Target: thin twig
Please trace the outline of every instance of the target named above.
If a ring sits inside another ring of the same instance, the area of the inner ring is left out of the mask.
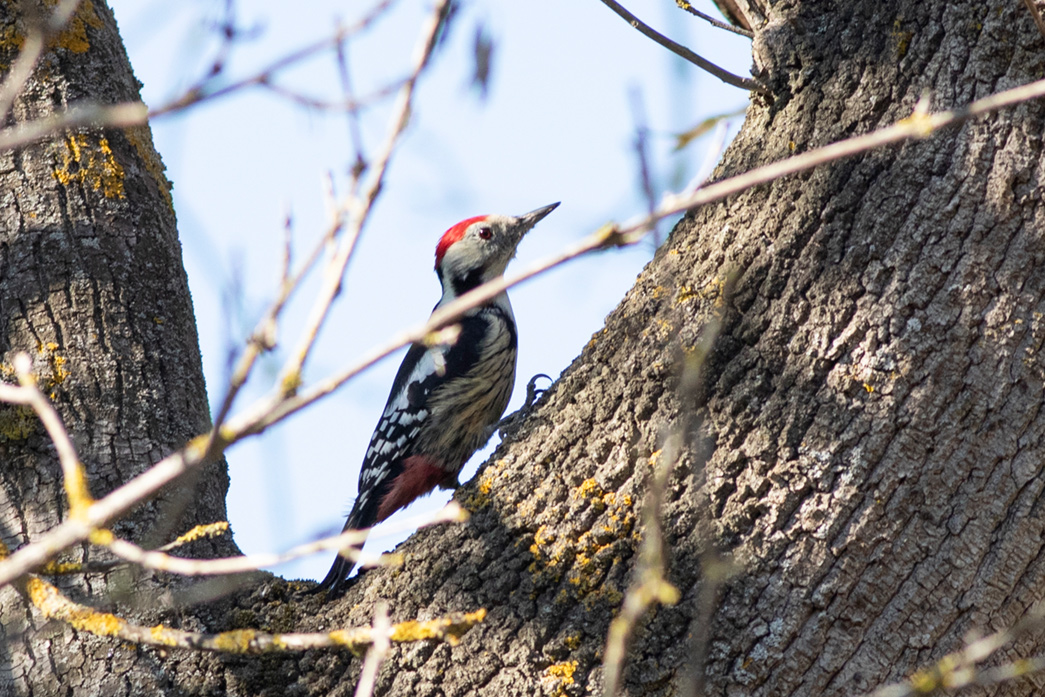
[[[283,246],[281,260],[279,289],[285,289],[291,282],[291,276],[293,265],[293,215],[291,209],[288,204],[284,214],[283,237]]]
[[[689,441],[690,436],[698,431],[695,414],[690,408],[680,414],[665,438],[663,447],[650,457],[653,475],[643,512],[643,536],[633,581],[625,596],[620,613],[610,624],[604,656],[604,697],[615,697],[619,688],[629,639],[644,614],[658,604],[673,605],[679,600],[679,592],[667,579],[667,561],[665,552],[662,519],[665,493],[670,475],[686,450],[696,455],[698,450]],[[679,382],[679,404],[694,404],[697,390],[703,380],[705,363],[722,327],[721,317],[713,316],[702,329],[700,341],[687,352]],[[702,472],[707,459],[705,454],[693,467]],[[732,278],[726,281],[727,290],[733,286]]]
[[[58,413],[39,389],[31,372],[32,361],[28,354],[21,352],[14,357],[13,363],[20,385],[16,386],[0,383],[0,401],[25,405],[31,407],[44,426],[56,450],[61,468],[71,516],[79,516],[93,501],[88,489],[86,471],[78,456],[76,449]]]
[[[920,102],[911,116],[883,129],[851,138],[756,168],[744,174],[711,184],[691,194],[667,197],[656,214],[661,217],[677,214],[784,176],[811,169],[816,166],[862,153],[880,147],[910,139],[920,139],[928,137],[938,130],[1002,108],[1045,96],[1045,79],[1043,79],[978,100],[966,106],[933,114],[928,113],[928,103]],[[625,235],[649,224],[647,219],[619,230],[620,234]]]
[[[399,137],[405,127],[415,87],[434,49],[439,27],[443,21],[449,0],[443,0],[434,8],[422,30],[417,56],[411,75],[400,89],[397,108],[394,112],[390,136],[374,170],[371,186],[351,229],[341,240],[324,272],[324,281],[313,308],[300,346],[288,359],[278,378],[279,390],[275,400],[296,392],[301,380],[301,371],[341,285],[341,279],[354,251],[356,243],[379,191]],[[279,295],[259,325],[266,333],[276,320],[307,271],[318,261],[322,248],[335,240],[344,227],[346,211],[352,204],[352,198],[340,205],[335,204],[331,181],[328,185],[331,214],[331,220],[327,230],[299,273],[290,284],[284,284]],[[244,354],[238,362],[229,388],[219,409],[207,448],[208,452],[221,445],[216,436],[237,395],[249,377],[258,357],[269,346],[254,339],[260,336],[256,331]],[[391,0],[387,0],[380,6],[387,7]]]
[[[213,433],[218,432],[231,410],[236,398],[248,380],[261,354],[275,348],[278,337],[278,321],[283,311],[304,279],[318,262],[324,249],[334,238],[340,229],[342,223],[335,211],[331,211],[332,219],[324,233],[316,243],[296,274],[291,274],[291,242],[292,222],[288,212],[284,226],[284,253],[278,292],[266,311],[253,330],[231,372],[226,390],[214,419]],[[326,183],[328,200],[333,200],[332,188],[334,183],[328,179]]]
[[[103,573],[108,573],[117,568],[126,567],[128,562],[115,560],[102,562],[93,561],[84,563],[76,562],[50,562],[40,569],[38,573],[43,576]],[[198,525],[169,543],[157,548],[155,552],[168,552],[200,539],[217,537],[228,533],[229,525],[227,521]]]
[[[249,555],[214,559],[193,559],[168,555],[158,550],[147,550],[121,539],[115,539],[105,545],[117,557],[145,568],[190,576],[214,575],[252,572],[324,551],[335,550],[355,562],[359,561],[361,555],[355,547],[368,539],[370,529],[362,530],[352,530],[294,547],[286,552]],[[385,535],[422,528],[447,522],[461,522],[467,519],[467,512],[452,500],[448,505],[433,513],[427,513],[413,516],[381,530]],[[377,565],[397,561],[396,555],[386,555],[378,559]]]
[[[204,77],[177,97],[150,111],[143,104],[136,102],[113,105],[83,104],[73,107],[58,115],[23,123],[0,132],[0,152],[24,146],[65,130],[84,126],[123,127],[145,124],[149,119],[183,111],[190,106],[227,96],[247,88],[261,86],[316,108],[359,109],[394,92],[401,84],[396,80],[357,102],[341,104],[308,98],[271,83],[277,74],[343,42],[347,37],[365,30],[391,7],[395,0],[383,0],[355,24],[338,28],[334,34],[281,57],[252,75],[222,86],[211,86],[219,75],[223,59],[217,57]],[[64,0],[46,24],[47,29],[30,31],[23,43],[23,48],[0,88],[0,115],[6,114],[46,46],[47,37],[61,28],[75,9],[78,0]]]
[[[347,97],[337,100],[323,99],[299,92],[274,82],[266,82],[258,86],[275,94],[297,103],[306,108],[328,111],[342,111],[350,113],[357,112],[392,95],[401,88],[408,78],[397,78],[359,98]]]
[[[90,607],[70,601],[55,587],[36,577],[27,580],[22,589],[34,605],[46,618],[60,620],[79,630],[106,637],[112,637],[136,644],[210,651],[232,654],[256,654],[281,653],[319,648],[345,648],[358,652],[375,642],[375,631],[371,626],[332,631],[328,633],[301,633],[271,634],[250,629],[240,629],[214,634],[205,634],[180,630],[161,625],[147,627],[133,624],[113,614],[100,612]],[[484,620],[487,611],[480,609],[470,613],[453,613],[441,618],[425,621],[408,621],[394,625],[383,632],[387,640],[402,643],[426,640],[443,640],[454,645],[472,627]]]
[[[663,545],[663,532],[660,519],[667,477],[682,451],[679,434],[673,434],[663,448],[651,457],[654,473],[644,510],[643,540],[633,583],[626,594],[619,614],[611,621],[604,657],[604,697],[614,697],[617,693],[629,639],[641,617],[652,607],[658,604],[674,605],[679,600],[679,591],[666,580],[666,564]]]
[[[708,146],[705,156],[692,181],[685,190],[695,191],[704,186],[713,173],[715,167],[720,160],[725,149],[728,126],[724,121],[720,121],[715,128],[714,136]]]
[[[219,521],[219,522],[197,525],[171,542],[160,547],[155,551],[164,552],[168,552],[195,541],[202,539],[215,538],[229,533],[229,525],[227,521]]]
[[[355,161],[352,168],[352,173],[355,178],[361,176],[366,167],[362,134],[358,108],[355,104],[354,90],[348,63],[348,48],[345,42],[340,42],[337,46],[337,61],[339,78],[345,103],[354,105],[346,109],[346,115],[350,141],[352,144],[355,155]]]
[[[974,684],[989,685],[1027,675],[1045,669],[1045,660],[1038,658],[1027,659],[981,671],[978,665],[1018,638],[1041,628],[1045,623],[1045,606],[1038,602],[1018,621],[1012,626],[984,637],[971,640],[961,649],[946,655],[930,667],[918,671],[905,681],[881,687],[870,693],[866,697],[904,697],[933,694],[939,691],[951,691]]]
[[[147,123],[148,111],[144,104],[137,102],[128,102],[115,105],[80,105],[72,107],[60,114],[20,124],[14,127],[0,131],[0,152],[15,149],[32,143],[59,132],[84,126],[121,127],[141,125]]]
[[[391,127],[383,147],[373,166],[370,181],[352,218],[352,225],[341,238],[335,252],[324,271],[323,285],[310,312],[302,338],[282,369],[279,380],[282,385],[296,385],[300,380],[301,372],[336,297],[340,291],[345,270],[353,254],[356,242],[364,227],[379,193],[398,142],[408,122],[416,86],[434,51],[439,33],[450,6],[449,0],[440,0],[432,10],[423,28],[421,38],[415,52],[414,66],[410,77],[400,90],[391,121]]]
[[[1036,0],[1023,0],[1025,5],[1029,11],[1040,33],[1045,37],[1045,20],[1043,20],[1041,13],[1036,3]]]
[[[340,27],[331,35],[287,54],[269,64],[252,75],[220,87],[210,87],[214,76],[210,72],[181,95],[152,111],[150,116],[154,117],[183,110],[189,106],[226,96],[250,87],[262,85],[271,81],[276,74],[330,48],[335,46],[346,38],[367,28],[389,9],[394,0],[383,0],[353,25]]]
[[[656,195],[652,179],[651,168],[649,160],[648,141],[649,133],[641,91],[636,87],[629,91],[636,133],[635,142],[636,155],[639,163],[640,181],[643,195],[647,205],[647,214],[652,216],[656,210],[657,204]],[[659,231],[654,223],[653,232],[653,244],[655,248],[660,246]]]
[[[706,496],[704,485],[707,463],[712,450],[706,440],[697,435],[702,432],[701,417],[696,410],[699,389],[705,382],[707,361],[722,330],[724,311],[716,310],[704,326],[696,343],[683,351],[682,372],[677,390],[679,403],[688,406],[682,410],[673,427],[674,434],[692,454],[695,479],[694,489],[702,496]],[[722,586],[733,573],[733,566],[721,558],[712,545],[700,551],[701,576],[693,616],[690,623],[688,647],[689,664],[680,681],[678,692],[683,697],[697,697],[704,694],[704,669],[711,633],[712,618],[718,607],[717,599]],[[716,301],[716,308],[724,308],[733,292],[738,275],[737,270],[731,270],[722,280],[722,289]],[[713,508],[708,501],[698,502],[698,510],[709,511]],[[664,450],[669,451],[666,443]]]
[[[690,3],[685,0],[676,0],[677,6],[685,11],[706,21],[716,27],[748,38],[754,38],[754,32],[719,20],[695,9]]]
[[[373,626],[373,641],[367,652],[357,685],[355,697],[371,697],[375,691],[377,675],[381,665],[390,651],[391,643],[389,638],[391,627],[387,603],[383,601],[378,601],[375,606],[375,614]]]
[[[591,251],[638,243],[657,220],[684,212],[788,175],[904,140],[927,137],[937,130],[998,109],[1045,95],[1045,79],[1020,87],[1011,89],[977,101],[965,107],[930,115],[921,110],[893,125],[877,131],[812,150],[688,192],[666,195],[655,213],[623,226],[611,222],[557,254],[546,258],[510,278],[498,277],[464,295],[434,312],[427,322],[397,335],[388,342],[365,356],[351,368],[325,379],[273,406],[265,404],[244,414],[234,423],[244,434],[261,432],[273,424],[330,394],[359,373],[403,346],[423,340],[430,333],[448,324],[468,310],[483,304],[507,289]]]
[[[729,72],[705,59],[684,46],[677,43],[657,32],[636,17],[614,0],[600,0],[606,5],[641,33],[655,42],[718,78],[727,84],[768,96],[772,94],[769,89],[754,79],[741,77]]]

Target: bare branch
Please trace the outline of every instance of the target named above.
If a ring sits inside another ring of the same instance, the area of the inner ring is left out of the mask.
[[[21,386],[13,386],[0,383],[0,401],[26,405],[32,408],[44,426],[55,447],[63,473],[63,479],[70,510],[70,516],[75,517],[80,515],[93,501],[88,489],[86,471],[78,456],[74,445],[58,413],[37,386],[35,379],[31,373],[32,361],[28,354],[21,352],[15,356],[13,363]]]
[[[366,168],[366,159],[364,153],[363,141],[358,107],[355,105],[354,90],[348,63],[348,48],[345,41],[337,44],[337,63],[344,101],[352,106],[346,109],[346,115],[348,123],[349,136],[355,153],[355,161],[352,174],[354,178],[360,177]]]
[[[211,87],[215,74],[213,68],[204,77],[178,97],[152,111],[149,115],[153,117],[183,110],[189,106],[226,96],[250,87],[264,85],[272,80],[276,74],[328,49],[335,47],[348,37],[367,28],[390,8],[395,0],[384,0],[353,25],[339,27],[332,35],[283,56],[250,76],[220,87]]]
[[[626,594],[619,615],[611,622],[604,657],[604,697],[614,697],[617,693],[624,662],[628,640],[641,617],[656,604],[674,605],[679,599],[679,591],[665,578],[666,564],[663,546],[663,533],[660,521],[664,490],[668,476],[681,452],[681,444],[679,434],[672,434],[663,450],[656,452],[650,459],[654,469],[654,477],[644,509],[644,534],[634,581]]]
[[[657,32],[636,17],[614,0],[601,0],[606,5],[641,33],[655,42],[718,78],[727,84],[768,96],[772,95],[770,90],[754,79],[737,76],[710,62],[692,51]]]
[[[695,9],[690,3],[685,0],[676,0],[677,6],[685,11],[706,21],[716,27],[748,38],[754,38],[754,32],[719,20]]]
[[[1029,11],[1040,33],[1045,37],[1045,22],[1035,0],[1023,0],[1025,5]]]
[[[391,645],[389,638],[391,627],[387,603],[379,600],[375,607],[375,616],[373,626],[373,642],[368,651],[361,671],[355,694],[356,697],[371,697],[374,692],[378,670],[390,651]]]
[[[350,114],[358,112],[368,106],[393,94],[402,87],[408,78],[400,78],[392,81],[359,98],[346,96],[340,100],[330,100],[317,98],[294,90],[282,85],[269,81],[263,83],[258,86],[307,108],[329,111],[343,111]]]
[[[992,656],[999,650],[1021,636],[1040,629],[1045,623],[1045,605],[1037,603],[1013,626],[984,637],[972,639],[961,649],[946,655],[930,667],[920,670],[903,682],[885,686],[870,693],[868,697],[905,697],[930,694],[944,690],[950,691],[971,685],[990,685],[1045,670],[1045,658],[1026,659],[981,671],[977,666]]]
[[[787,175],[811,169],[816,166],[866,152],[876,148],[910,139],[919,139],[928,137],[938,130],[1002,108],[1045,96],[1045,79],[995,94],[959,108],[933,114],[928,113],[928,105],[926,101],[919,102],[913,114],[893,125],[868,134],[851,138],[757,168],[746,173],[709,185],[691,193],[667,198],[656,214],[661,217],[677,214]],[[640,229],[651,221],[645,220],[618,231],[623,235]]]
[[[62,131],[83,126],[122,127],[145,124],[147,119],[182,111],[199,103],[230,95],[250,87],[262,86],[313,107],[355,110],[393,93],[400,86],[398,81],[377,90],[360,101],[340,104],[311,99],[271,83],[278,73],[333,47],[339,46],[350,36],[365,30],[394,4],[394,0],[382,0],[355,24],[339,27],[332,35],[285,55],[254,74],[220,87],[213,84],[222,71],[228,48],[227,42],[204,76],[184,92],[167,103],[150,111],[138,102],[114,105],[82,104],[71,108],[59,115],[25,123],[0,131],[0,151],[18,148]],[[64,0],[48,21],[32,25],[23,44],[23,48],[0,88],[0,117],[8,112],[46,47],[48,39],[54,36],[66,24],[78,5],[79,0]]]
[[[625,596],[619,615],[611,622],[604,657],[604,697],[614,697],[618,690],[629,639],[642,616],[657,604],[673,605],[679,601],[679,591],[666,579],[667,561],[664,549],[662,518],[665,492],[670,474],[687,449],[694,453],[700,450],[688,442],[689,434],[698,432],[692,410],[684,410],[665,439],[663,447],[650,457],[653,475],[643,512],[643,536],[635,576]],[[679,382],[680,404],[695,404],[695,394],[703,378],[704,366],[721,329],[721,318],[713,317],[703,328],[699,342],[687,352]],[[694,468],[703,472],[705,457]],[[734,277],[726,280],[727,289],[733,286]]]
[[[639,163],[640,181],[643,195],[646,201],[648,215],[652,216],[656,209],[657,203],[649,159],[648,142],[649,133],[641,91],[637,87],[629,91],[636,133],[635,142],[636,155]],[[653,247],[658,247],[660,243],[659,234],[655,223],[653,229]]]
[[[192,559],[172,556],[160,551],[149,551],[122,539],[113,539],[105,545],[117,557],[145,568],[190,576],[229,574],[257,571],[265,567],[273,566],[328,550],[335,550],[357,563],[360,559],[360,552],[354,547],[366,541],[371,529],[361,530],[351,530],[292,548],[286,552],[250,555],[213,559]],[[468,518],[467,512],[453,501],[438,511],[414,516],[382,529],[384,534],[407,531],[447,522],[462,522]],[[399,563],[397,555],[383,555],[377,560],[376,565]]]
[[[116,561],[82,563],[78,562],[50,562],[42,567],[37,573],[44,576],[98,573],[107,573],[118,567],[128,566],[125,562]],[[225,520],[214,523],[197,525],[171,542],[158,548],[156,552],[167,552],[199,539],[218,537],[229,532],[229,524]]]
[[[167,552],[195,541],[202,539],[219,537],[229,532],[229,525],[227,521],[219,521],[219,522],[197,525],[171,542],[160,547],[157,551],[163,552]]]
[[[162,625],[147,627],[132,624],[116,615],[101,612],[69,600],[55,587],[38,578],[32,577],[27,580],[22,589],[34,605],[46,618],[63,621],[78,630],[105,637],[113,637],[136,644],[212,651],[233,654],[253,654],[280,653],[318,648],[346,648],[353,651],[360,651],[375,642],[375,630],[370,627],[351,628],[324,633],[303,633],[271,634],[249,629],[234,630],[217,634],[203,634],[175,629]],[[455,645],[470,628],[484,620],[487,611],[480,609],[470,613],[453,613],[441,618],[425,621],[409,621],[393,625],[383,632],[387,641],[403,643],[427,640],[442,640]]]
[[[302,339],[281,371],[280,382],[283,386],[300,382],[300,374],[335,298],[340,291],[343,275],[354,250],[356,242],[368,218],[377,197],[383,186],[385,176],[400,137],[408,121],[418,80],[428,63],[434,49],[439,32],[450,6],[449,0],[440,0],[435,6],[422,30],[422,35],[416,50],[412,75],[401,88],[393,113],[390,130],[383,148],[373,166],[369,184],[352,216],[352,226],[343,236],[324,273],[323,285],[311,310]],[[346,212],[342,206],[339,217]]]
[[[142,125],[147,122],[148,111],[144,104],[137,102],[129,102],[110,106],[98,105],[83,105],[72,107],[63,113],[34,121],[26,122],[12,128],[0,131],[0,152],[25,146],[59,132],[84,126],[119,127]]]
[[[351,230],[343,238],[327,265],[323,285],[318,295],[300,346],[280,371],[278,399],[296,392],[301,380],[301,371],[341,285],[341,281],[359,235],[382,185],[387,168],[408,116],[415,86],[435,47],[435,40],[449,5],[449,0],[443,0],[434,8],[423,28],[413,71],[400,90],[399,102],[393,116],[391,132],[372,176],[372,183]],[[246,382],[261,352],[269,346],[255,339],[260,336],[267,336],[299,283],[318,260],[324,247],[335,240],[344,227],[347,210],[353,202],[355,182],[363,169],[357,169],[353,179],[353,193],[344,204],[338,205],[333,192],[333,185],[328,176],[327,191],[331,219],[326,233],[320,240],[298,274],[290,281],[283,284],[277,297],[262,320],[252,339],[238,363],[216,419],[214,433],[223,424],[239,391]],[[208,442],[208,451],[218,444],[213,439]],[[392,0],[385,0],[378,8],[387,8]],[[376,17],[377,10],[369,16]]]
[[[242,415],[235,427],[244,434],[261,432],[283,418],[330,394],[356,375],[403,346],[423,340],[428,334],[448,324],[469,310],[483,304],[507,289],[580,256],[602,249],[633,244],[642,239],[656,221],[718,200],[779,178],[902,140],[927,137],[941,128],[1015,104],[1045,95],[1045,79],[976,101],[966,107],[931,115],[917,109],[912,116],[884,129],[809,151],[688,192],[665,196],[655,213],[623,226],[611,222],[557,254],[546,258],[510,278],[500,277],[480,286],[434,312],[427,322],[397,335],[388,342],[365,356],[351,368],[319,382],[271,407],[267,404]]]

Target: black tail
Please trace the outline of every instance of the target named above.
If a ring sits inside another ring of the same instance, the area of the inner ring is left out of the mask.
[[[338,554],[331,568],[326,576],[317,587],[308,592],[312,595],[326,590],[328,599],[334,599],[341,596],[344,592],[347,586],[347,580],[349,575],[355,567],[355,563]]]
[[[343,556],[338,554],[328,573],[318,586],[311,590],[310,594],[326,591],[328,599],[334,599],[341,596],[348,587],[347,579],[355,567],[355,562]],[[342,531],[366,529],[373,525],[376,515],[376,506],[371,505],[360,508],[357,501],[347,519]],[[363,543],[352,546],[357,550],[362,549]]]

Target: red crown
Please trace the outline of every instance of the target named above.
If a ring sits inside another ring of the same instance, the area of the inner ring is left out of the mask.
[[[463,237],[469,226],[488,217],[487,215],[480,215],[462,221],[449,228],[443,235],[437,245],[435,254],[436,266],[440,265],[447,250],[455,243]]]

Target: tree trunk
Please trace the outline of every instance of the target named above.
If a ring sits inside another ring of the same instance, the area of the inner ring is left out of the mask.
[[[86,466],[92,495],[102,496],[208,428],[210,421],[190,295],[182,262],[168,182],[147,127],[127,129],[85,129],[60,134],[0,157],[0,379],[13,380],[13,355],[24,350],[34,359],[34,373],[58,408]],[[0,589],[0,695],[115,694],[160,694],[167,678],[143,665],[132,671],[136,650],[45,620],[12,587]],[[80,102],[115,103],[140,99],[112,14],[103,3],[83,0],[69,27],[54,39],[16,102],[6,127],[48,117]],[[52,443],[29,408],[0,405],[0,538],[9,549],[20,547],[61,521],[68,513],[60,470]],[[197,523],[224,520],[227,475],[224,463],[204,469],[195,484],[182,482],[112,527],[117,535],[145,545],[166,541]],[[120,612],[141,618],[136,602],[159,608],[172,604],[152,578],[134,578],[127,571],[55,578],[56,584],[75,599],[99,605],[117,599]],[[31,17],[45,8],[0,2],[1,62],[7,70],[20,52]],[[195,543],[194,555],[234,551],[230,541]],[[94,547],[64,554],[61,561],[105,560]]]
[[[342,601],[293,600],[282,582],[267,583],[227,605],[184,608],[181,623],[217,631],[231,624],[308,631],[371,622],[375,600],[388,600],[395,621],[486,607],[488,617],[458,644],[416,644],[395,648],[381,671],[377,692],[392,695],[579,695],[601,690],[604,638],[632,578],[643,533],[640,513],[665,436],[697,414],[703,437],[673,465],[663,510],[669,579],[682,593],[679,604],[650,613],[637,630],[624,673],[627,695],[680,695],[696,670],[710,695],[851,695],[903,677],[962,646],[967,633],[1009,627],[1042,595],[1043,483],[1045,292],[1042,183],[1044,105],[1034,102],[907,144],[775,182],[687,216],[572,366],[458,498],[474,513],[469,524],[423,530],[403,546],[404,566],[367,572]],[[6,157],[7,204],[0,250],[1,317],[9,349],[29,349],[52,382],[100,493],[207,425],[191,316],[163,183],[136,158],[132,137],[105,134],[123,173],[125,200],[93,185],[91,162],[106,162],[97,132],[82,146],[63,138]],[[1021,2],[771,2],[755,41],[756,64],[776,97],[771,104],[756,100],[718,175],[724,176],[895,122],[928,93],[934,110],[958,105],[1044,74],[1045,45]],[[347,695],[355,688],[359,659],[335,650],[268,658],[220,658],[134,649],[44,623],[9,589],[3,591],[3,678],[27,694],[55,694],[76,685],[86,694]],[[62,504],[52,452],[39,430],[4,429],[4,541],[17,544],[56,520]],[[114,98],[134,96],[131,77],[113,87],[111,65],[125,66],[110,16],[95,4],[101,27],[88,26],[92,49],[83,55],[54,50],[46,89],[38,81],[19,105],[19,117],[69,102],[65,90]],[[713,320],[722,326],[697,391],[679,388],[682,367]],[[200,481],[209,501],[186,516],[200,522],[219,516],[224,483],[217,469]],[[58,177],[67,153],[96,152],[71,182]],[[131,536],[158,519],[160,508],[150,504],[122,529]],[[1033,655],[1043,643],[1033,635],[1002,652],[1002,658]],[[996,688],[994,694],[1035,694],[1033,679]]]
[[[370,572],[331,613],[316,614],[311,626],[366,622],[377,598],[389,600],[394,620],[485,607],[490,615],[457,646],[404,647],[382,669],[379,694],[582,694],[601,689],[604,640],[636,564],[639,511],[663,437],[689,410],[698,409],[711,447],[706,465],[691,452],[673,470],[664,514],[670,579],[682,591],[679,605],[654,612],[639,629],[624,675],[627,695],[678,695],[695,661],[711,695],[852,695],[899,679],[962,646],[967,633],[1011,626],[1043,592],[1043,398],[1045,322],[1045,207],[1042,200],[1042,137],[1045,107],[1037,101],[913,142],[787,178],[687,216],[536,413],[457,497],[475,513],[468,525],[425,530],[404,546],[405,567]],[[756,63],[777,97],[772,104],[754,101],[742,131],[725,156],[720,177],[892,123],[910,114],[923,94],[942,110],[1042,76],[1045,51],[1031,17],[1020,2],[775,2],[755,41]],[[713,317],[721,315],[723,326],[697,398],[679,398],[680,365]],[[730,571],[707,624],[700,620],[709,552],[724,555]],[[1002,658],[1032,655],[1043,647],[1035,636],[1003,651]],[[996,694],[1034,694],[1040,677],[996,688]],[[359,664],[342,659],[344,685],[351,685]],[[692,638],[707,634],[705,658]]]

